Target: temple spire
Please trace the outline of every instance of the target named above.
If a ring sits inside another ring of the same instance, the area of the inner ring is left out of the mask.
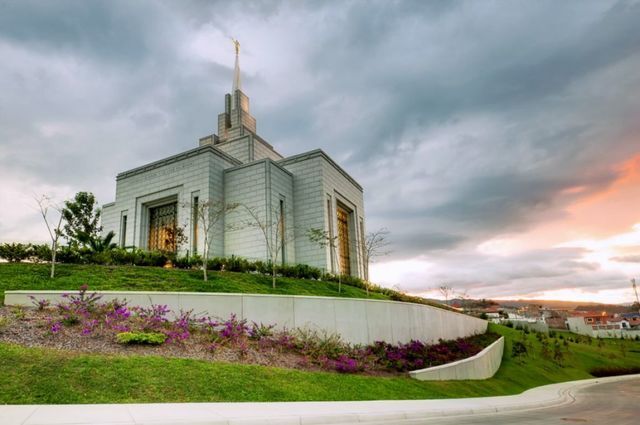
[[[239,57],[240,44],[238,40],[232,38],[232,42],[234,43],[235,51],[235,63],[233,83],[232,90],[232,97],[235,97],[236,90],[241,90],[241,80],[240,76]]]

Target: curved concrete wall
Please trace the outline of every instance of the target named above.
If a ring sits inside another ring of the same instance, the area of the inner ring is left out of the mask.
[[[325,297],[211,293],[162,292],[98,291],[107,300],[116,299],[126,299],[130,305],[148,306],[152,304],[166,305],[174,311],[191,310],[196,314],[226,318],[233,314],[250,322],[274,324],[280,328],[309,328],[340,334],[345,341],[355,344],[369,344],[379,340],[394,343],[405,343],[413,339],[432,343],[440,339],[452,339],[486,332],[488,322],[473,317],[425,305],[390,301]],[[32,305],[31,295],[39,299],[47,299],[53,302],[61,301],[61,295],[73,291],[5,291],[5,305]]]
[[[501,364],[504,348],[504,337],[500,337],[499,339],[483,350],[479,353],[469,358],[455,362],[433,367],[409,372],[412,378],[425,381],[430,380],[481,380],[490,378],[497,372]]]

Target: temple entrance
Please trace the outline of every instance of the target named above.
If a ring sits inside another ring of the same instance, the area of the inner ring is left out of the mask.
[[[175,252],[177,248],[176,243],[177,215],[177,202],[152,208],[149,208],[149,235],[147,248],[150,250],[158,250],[171,252]]]
[[[337,209],[337,221],[339,256],[340,273],[344,275],[351,275],[350,264],[349,218],[349,212],[338,204]]]

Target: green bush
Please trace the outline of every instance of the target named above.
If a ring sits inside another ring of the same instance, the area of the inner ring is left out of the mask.
[[[45,262],[49,262],[52,258],[52,254],[50,246],[47,244],[31,244],[30,260],[35,263]]]
[[[70,246],[63,246],[58,249],[56,257],[56,261],[62,263],[81,264],[85,264],[88,262],[87,260],[79,248]]]
[[[257,261],[255,263],[256,270],[257,272],[265,275],[270,274],[271,274],[271,262]]]
[[[30,244],[14,243],[5,243],[0,245],[0,258],[1,258],[13,263],[17,262],[21,262],[29,257],[31,252],[31,248]]]
[[[225,258],[216,257],[209,259],[207,262],[207,269],[210,270],[218,271],[222,270],[225,264],[224,259]]]
[[[640,367],[632,367],[610,366],[604,366],[602,367],[597,367],[593,369],[589,372],[592,376],[597,377],[617,376],[624,375],[636,374],[640,373]]]
[[[195,254],[191,256],[177,257],[174,262],[174,267],[182,269],[187,269],[200,268],[202,265],[202,260],[201,256]]]
[[[134,250],[123,248],[115,248],[108,252],[111,257],[112,263],[116,265],[133,265],[135,260],[135,254]]]
[[[169,261],[175,262],[175,254],[170,253],[161,251],[148,251],[140,249],[133,249],[133,264],[139,266],[149,266],[162,267]]]
[[[246,259],[232,255],[230,257],[222,259],[224,262],[224,270],[234,272],[249,272],[249,263]]]
[[[125,332],[117,334],[116,337],[117,342],[121,344],[131,345],[131,344],[154,345],[160,345],[164,343],[168,336],[162,333],[146,332],[137,332]]]

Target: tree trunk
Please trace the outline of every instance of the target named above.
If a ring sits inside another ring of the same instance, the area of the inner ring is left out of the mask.
[[[56,256],[57,246],[56,242],[53,242],[52,245],[52,256],[51,269],[50,278],[52,278],[53,279],[55,275],[55,270]]]
[[[205,282],[208,281],[207,268],[209,250],[206,248],[208,247],[206,237],[205,239],[205,246],[203,250],[203,256],[202,260],[203,264],[203,277]]]
[[[275,263],[272,263],[272,288],[275,289],[276,287],[276,268]]]

